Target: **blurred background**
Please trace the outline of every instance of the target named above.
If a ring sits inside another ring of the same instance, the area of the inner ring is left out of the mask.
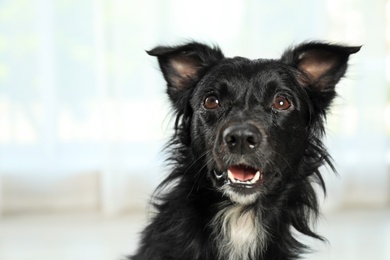
[[[390,1],[386,0],[299,0],[258,1],[202,0],[193,1],[173,0],[116,0],[0,0],[0,260],[33,259],[119,259],[135,250],[139,233],[147,219],[147,203],[154,188],[164,178],[164,154],[160,151],[170,134],[173,123],[165,93],[165,85],[155,59],[146,55],[145,51],[161,44],[177,44],[192,39],[207,43],[218,44],[227,56],[244,56],[252,58],[278,58],[288,46],[307,40],[323,40],[351,45],[363,45],[361,51],[351,57],[348,73],[338,86],[339,97],[334,104],[328,120],[326,142],[335,161],[339,177],[324,168],[328,191],[326,201],[320,193],[324,211],[317,230],[329,240],[328,245],[310,241],[317,251],[306,259],[365,259],[390,260],[390,192],[389,188],[390,138],[389,68],[390,40]]]

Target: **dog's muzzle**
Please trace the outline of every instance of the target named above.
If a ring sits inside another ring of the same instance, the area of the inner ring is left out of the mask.
[[[265,181],[265,174],[263,170],[265,159],[262,151],[266,144],[265,135],[259,127],[249,122],[231,122],[220,130],[218,137],[215,143],[214,151],[213,155],[218,167],[214,169],[215,185],[225,194],[229,196],[231,200],[244,204],[251,203],[257,198],[262,187]]]

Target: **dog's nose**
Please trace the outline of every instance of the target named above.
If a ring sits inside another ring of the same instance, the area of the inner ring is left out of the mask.
[[[226,128],[223,132],[223,142],[228,148],[231,153],[238,154],[247,154],[255,151],[255,150],[259,145],[261,141],[262,137],[260,132],[258,128],[251,124],[234,124]]]

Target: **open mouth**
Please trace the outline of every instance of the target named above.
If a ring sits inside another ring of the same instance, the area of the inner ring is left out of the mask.
[[[217,179],[224,179],[225,184],[235,187],[242,188],[242,187],[247,188],[253,188],[264,183],[264,174],[262,170],[258,169],[245,165],[240,164],[238,165],[233,165],[229,166],[226,172],[218,173],[214,170],[214,174]]]

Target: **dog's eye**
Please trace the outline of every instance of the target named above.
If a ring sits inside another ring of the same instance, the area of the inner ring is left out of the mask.
[[[220,106],[218,98],[216,96],[210,95],[212,96],[208,96],[205,100],[204,103],[204,107],[207,109],[214,109]]]
[[[273,104],[273,108],[279,110],[286,110],[291,107],[291,104],[288,99],[282,96],[277,96],[274,100]]]

